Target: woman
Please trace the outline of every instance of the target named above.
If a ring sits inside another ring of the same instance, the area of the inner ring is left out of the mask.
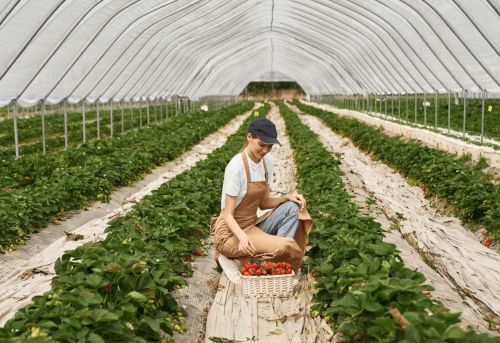
[[[296,272],[303,259],[308,235],[312,225],[311,219],[306,209],[306,203],[304,197],[299,194],[289,194],[276,197],[269,197],[269,176],[272,175],[273,165],[271,155],[268,154],[274,144],[278,144],[276,126],[269,119],[257,119],[250,124],[247,135],[247,141],[240,153],[233,157],[227,166],[225,171],[221,202],[221,213],[212,225],[211,230],[214,238],[217,251],[220,255],[218,261],[231,281],[239,283],[238,264],[231,259],[239,259],[246,260],[252,257],[269,260],[290,262]],[[262,210],[273,209],[260,217],[256,217],[258,207]]]

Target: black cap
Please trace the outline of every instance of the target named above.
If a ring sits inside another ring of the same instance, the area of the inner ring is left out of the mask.
[[[248,133],[252,133],[256,135],[264,144],[277,144],[282,145],[277,139],[277,131],[275,125],[269,120],[265,118],[260,118],[255,120],[249,125],[248,129]]]

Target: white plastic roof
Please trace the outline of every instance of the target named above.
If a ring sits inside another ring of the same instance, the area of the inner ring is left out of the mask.
[[[251,81],[269,73],[276,73],[295,80],[310,94],[345,93],[372,93],[385,94],[457,91],[462,90],[500,92],[500,0],[332,0],[328,1],[284,0],[170,0],[0,0],[0,106],[16,98],[21,105],[31,105],[42,99],[54,104],[66,98],[72,103],[80,100],[95,101],[165,98],[175,94],[196,98],[207,95],[236,95]]]

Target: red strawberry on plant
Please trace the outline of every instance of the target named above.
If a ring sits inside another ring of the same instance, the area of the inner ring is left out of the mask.
[[[201,252],[200,249],[196,248],[195,248],[192,253],[194,256],[201,256]]]
[[[491,245],[492,241],[490,237],[486,238],[485,242],[485,246],[489,248]]]

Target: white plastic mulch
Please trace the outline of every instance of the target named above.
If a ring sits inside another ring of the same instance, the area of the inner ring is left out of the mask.
[[[459,219],[442,215],[432,208],[419,187],[409,185],[403,177],[384,164],[374,160],[354,146],[351,141],[336,134],[317,117],[301,114],[301,120],[318,134],[323,145],[332,153],[341,153],[341,166],[344,182],[358,204],[364,209],[364,213],[374,218],[387,230],[385,240],[396,244],[401,251],[401,256],[408,267],[422,272],[436,289],[431,295],[435,298],[441,300],[450,310],[462,312],[463,324],[471,324],[478,329],[485,330],[488,326],[484,318],[492,318],[498,320],[500,316],[500,254],[482,245],[473,233],[464,228]],[[369,198],[376,203],[369,206],[365,200]],[[424,255],[427,263],[422,259],[420,255]]]
[[[228,136],[236,132],[243,122],[249,115],[251,111],[238,116],[216,132],[211,134],[180,157],[157,168],[148,176],[134,185],[115,191],[111,196],[111,200],[108,204],[96,203],[88,210],[77,214],[61,225],[52,224],[37,235],[33,236],[25,246],[20,247],[18,251],[0,256],[0,325],[4,324],[19,309],[28,304],[33,296],[41,294],[50,289],[50,282],[54,274],[54,263],[65,251],[74,249],[88,242],[97,241],[105,239],[104,230],[112,219],[122,216],[129,212],[136,203],[166,182],[183,172],[190,169],[198,162],[206,158],[211,152],[225,144]],[[66,239],[61,227],[67,228],[71,233],[83,235],[83,239],[74,241]]]

